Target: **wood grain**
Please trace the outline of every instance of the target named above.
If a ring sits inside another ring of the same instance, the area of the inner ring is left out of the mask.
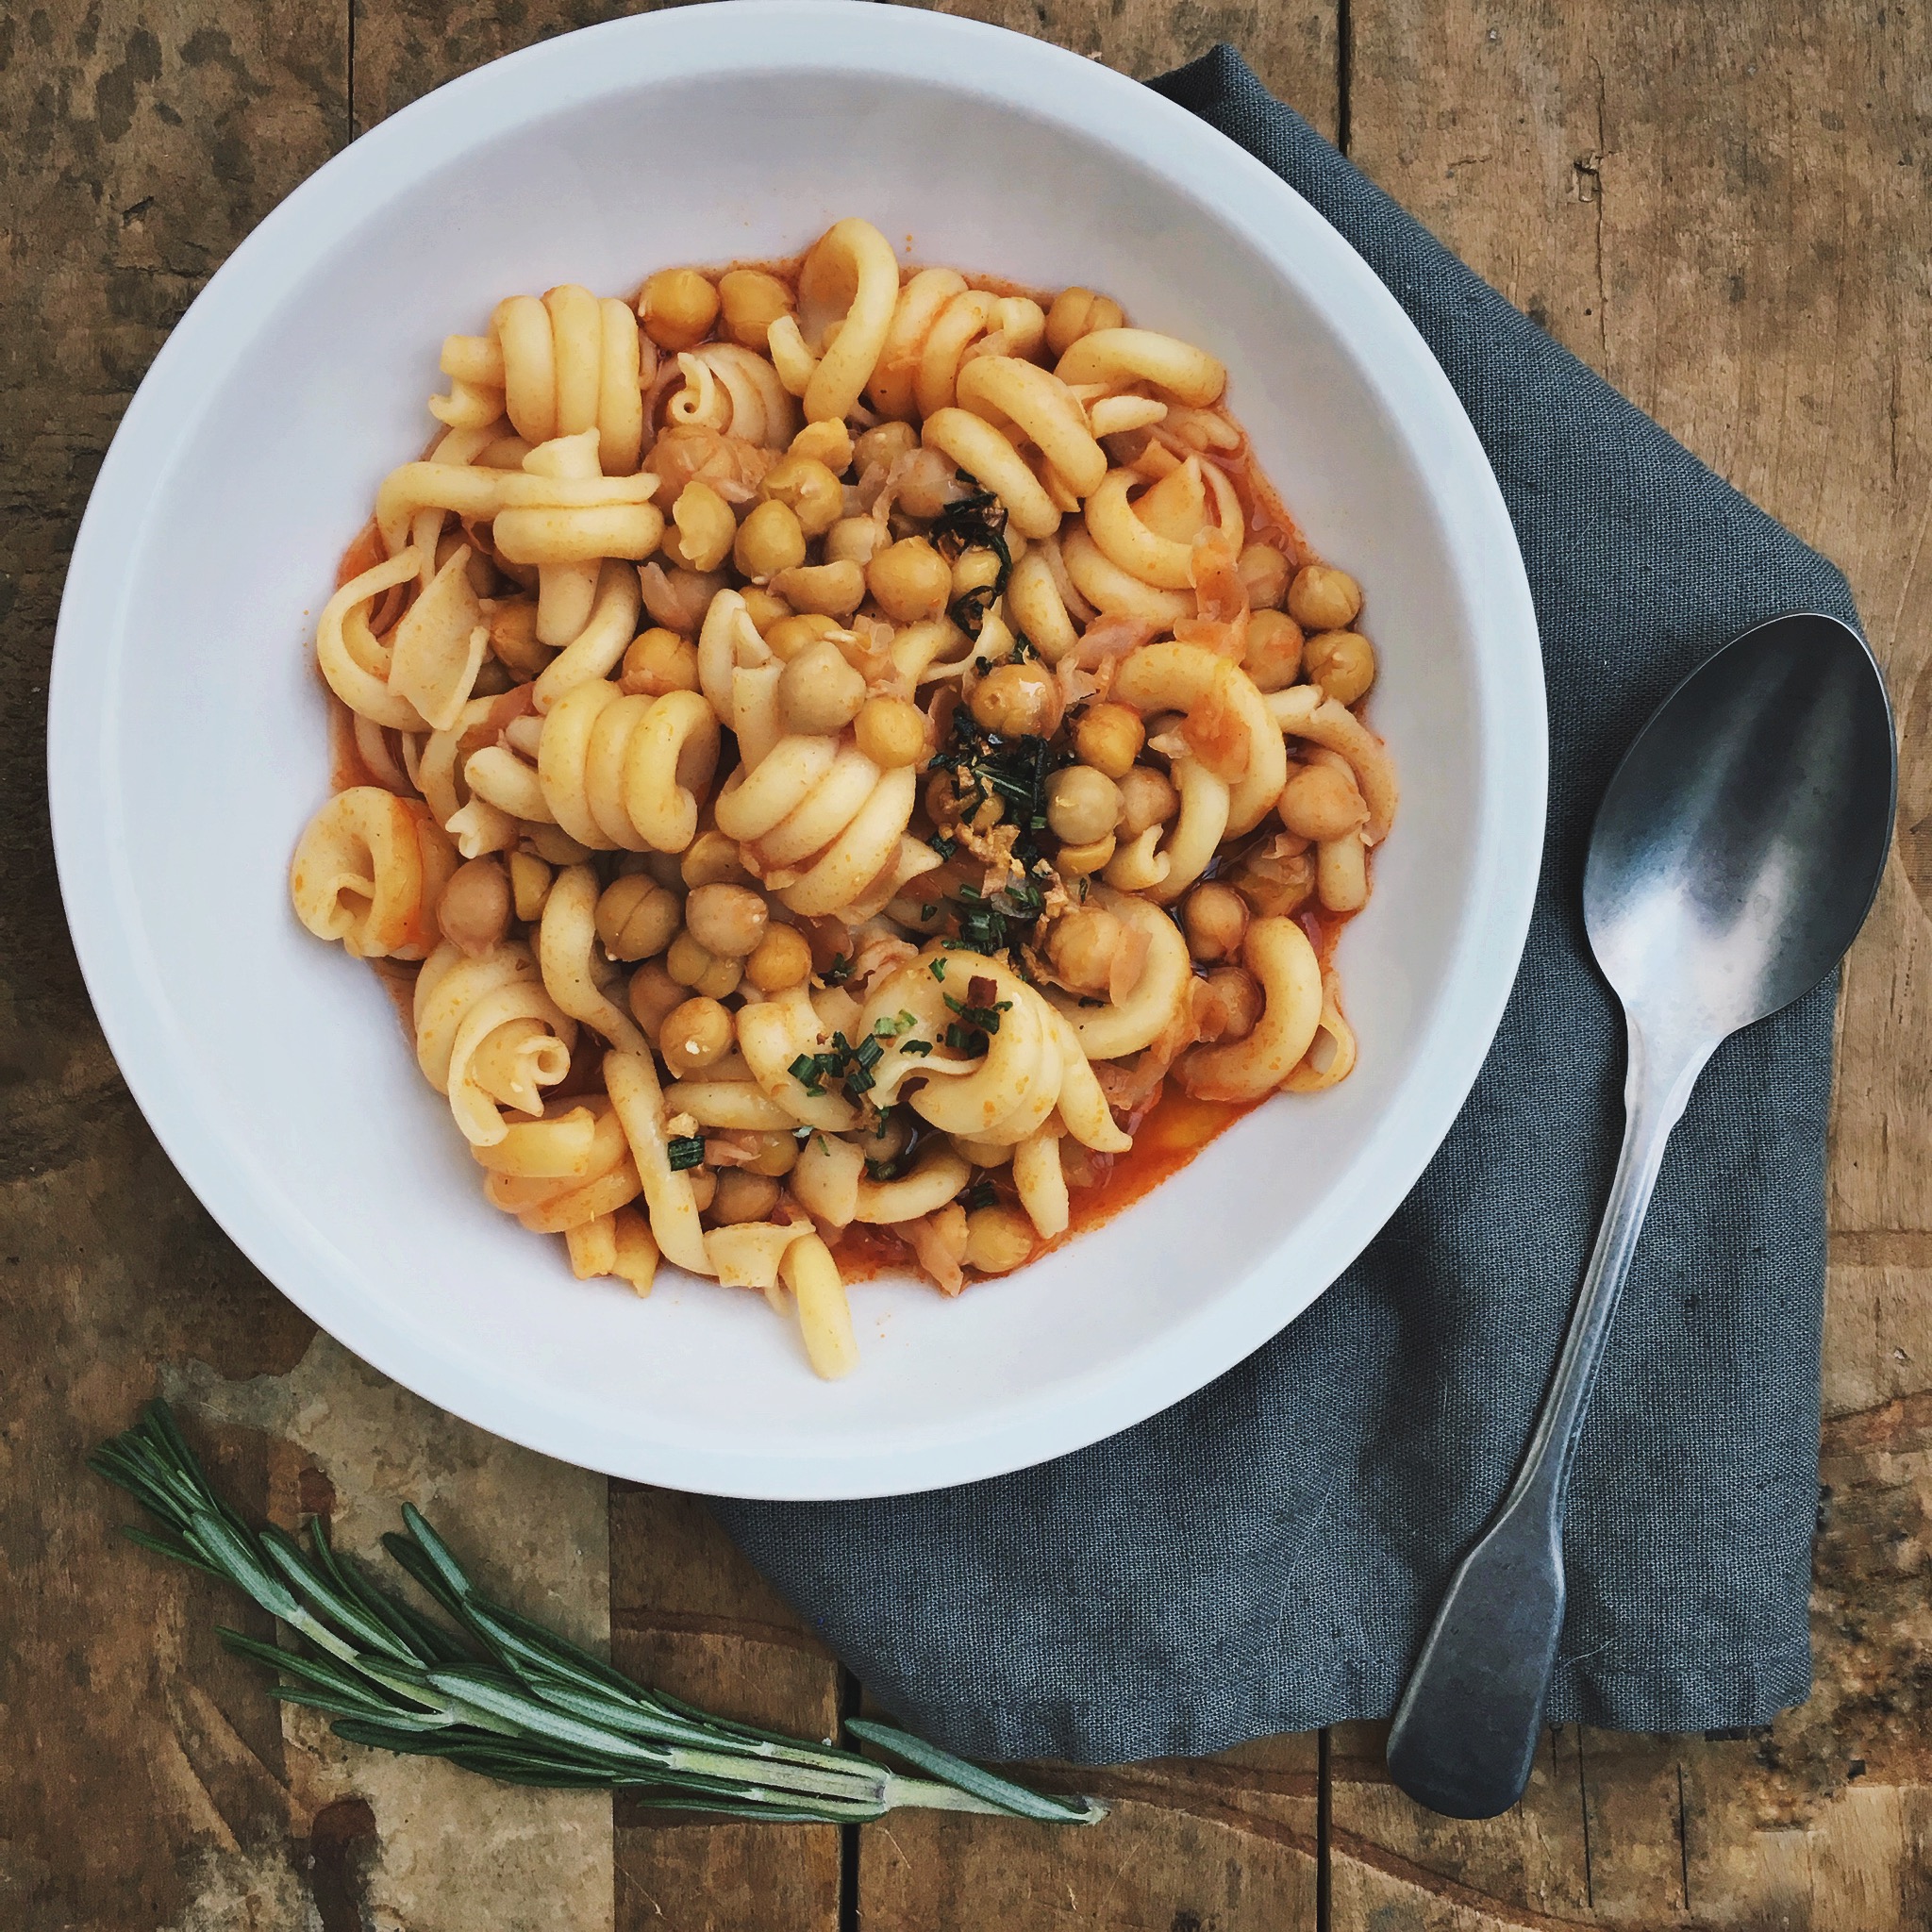
[[[697,1498],[613,1481],[609,1500],[613,1661],[644,1680],[721,1714],[812,1737],[831,1737],[838,1729],[840,1679],[837,1665],[795,1614],[733,1547]],[[616,1932],[834,1932],[840,1922],[842,1836],[837,1827],[701,1824],[618,1800]]]
[[[944,0],[1144,75],[1234,40],[1275,92],[1331,132],[1346,118],[1354,157],[1499,287],[1718,468],[1845,566],[1891,680],[1905,736],[1897,859],[1845,980],[1834,1129],[1815,1698],[1754,1738],[1657,1740],[1566,1728],[1550,1736],[1524,1807],[1489,1825],[1430,1819],[1388,1785],[1376,1725],[1314,1738],[1264,1740],[1214,1760],[1041,1776],[1105,1790],[1117,1808],[1095,1834],[911,1815],[856,1832],[703,1826],[619,1805],[602,1852],[547,1852],[455,1774],[362,1783],[275,1712],[209,1633],[235,1599],[106,1540],[121,1505],[76,1474],[80,1456],[175,1366],[223,1479],[258,1507],[320,1507],[318,1457],[422,1494],[504,1498],[501,1474],[458,1426],[422,1425],[402,1476],[367,1458],[393,1392],[335,1356],[221,1237],[158,1151],[113,1071],[65,943],[41,799],[42,706],[58,583],[87,489],[134,383],[189,299],[250,225],[343,140],[480,60],[635,8],[599,0],[51,0],[0,16],[0,220],[9,274],[0,284],[0,672],[13,699],[0,719],[0,1058],[8,1104],[0,1132],[0,1557],[9,1583],[0,1688],[11,1722],[1,1786],[0,1921],[28,1932],[188,1926],[434,1928],[465,1898],[463,1922],[762,1932],[1041,1926],[1233,1932],[1253,1928],[1744,1927],[1909,1932],[1932,1924],[1932,591],[1924,564],[1932,425],[1923,371],[1932,219],[1921,94],[1932,54],[1921,11],[1778,0],[1566,8],[1557,0]],[[821,1735],[835,1724],[837,1666],[689,1499],[624,1486],[552,1548],[526,1503],[513,1510],[559,1615],[597,1605],[582,1563],[608,1564],[612,1655],[626,1667],[724,1709]]]
[[[0,200],[7,268],[0,275],[0,677],[8,697],[0,713],[0,1572],[7,1579],[0,1697],[9,1716],[0,1767],[0,1922],[22,1928],[161,1926],[215,1885],[238,1898],[291,1895],[280,1849],[278,1728],[273,1711],[211,1643],[212,1621],[240,1614],[214,1586],[109,1541],[121,1503],[82,1468],[82,1454],[153,1392],[157,1361],[195,1356],[241,1374],[287,1369],[313,1332],[222,1237],[158,1151],[116,1074],[82,991],[58,906],[43,794],[44,697],[58,588],[88,489],[135,383],[185,305],[244,232],[333,149],[346,128],[347,23],[291,0],[178,0],[160,10],[114,0],[51,0],[0,14],[0,125],[8,130]],[[262,1447],[227,1443],[223,1458],[246,1492],[263,1493]]]
[[[1834,1260],[1827,1308],[1825,1507],[1814,1596],[1818,1693],[1758,1739],[1713,1742],[1585,1733],[1571,1748],[1575,1782],[1490,1825],[1445,1825],[1367,1780],[1337,1775],[1336,1923],[1386,1911],[1396,1924],[1726,1924],[1903,1928],[1929,1922],[1923,1807],[1932,1631],[1923,1583],[1932,1532],[1929,1443],[1932,1157],[1924,1097],[1931,1073],[1932,712],[1924,550],[1932,407],[1910,357],[1929,314],[1922,266],[1932,231],[1916,84],[1930,51],[1919,13],[1824,6],[1493,7],[1479,0],[1385,0],[1350,8],[1354,158],[1507,294],[1733,481],[1846,568],[1905,721],[1900,851],[1844,979],[1830,1175]],[[1584,1890],[1551,1888],[1543,1874],[1581,1870]]]

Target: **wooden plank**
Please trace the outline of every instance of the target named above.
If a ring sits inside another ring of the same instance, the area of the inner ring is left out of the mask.
[[[931,1932],[934,1927],[1114,1928],[1171,1932],[1312,1932],[1316,1924],[1318,1835],[1317,1741],[1311,1735],[1260,1740],[1206,1761],[1170,1760],[1098,1771],[1066,1767],[1025,1767],[1019,1774],[1046,1788],[1098,1793],[1113,1805],[1109,1818],[1091,1830],[1048,1831],[1032,1824],[907,1812],[861,1828],[858,1899],[866,1932]]]
[[[1157,4],[1158,0],[941,0],[927,9],[988,22],[1061,45],[1139,78],[1148,78],[1191,60],[1221,41],[1236,45],[1274,96],[1288,103],[1332,141],[1340,117],[1338,8],[1331,0],[1235,0],[1209,8]],[[898,0],[898,4],[927,5],[927,0]]]
[[[121,1083],[82,990],[60,912],[44,810],[43,697],[61,579],[86,494],[128,396],[175,319],[237,240],[337,144],[345,125],[346,20],[291,1],[177,0],[158,11],[120,0],[45,0],[0,16],[0,125],[9,130],[3,198],[8,273],[0,278],[0,445],[7,462],[0,549],[0,867],[8,881],[0,921],[0,1052],[8,1100],[0,1137],[0,1412],[7,1419],[0,1560],[9,1605],[0,1690],[10,1721],[0,1790],[9,1853],[0,1860],[0,1919],[10,1925],[131,1927],[173,1924],[215,1873],[231,1901],[287,1902],[294,1886],[282,1845],[279,1732],[271,1705],[212,1641],[212,1622],[246,1614],[226,1591],[110,1539],[132,1509],[82,1468],[84,1451],[131,1420],[162,1357],[198,1357],[238,1375],[287,1370],[313,1332],[220,1235],[162,1157]],[[225,1475],[260,1500],[266,1452],[245,1434],[215,1438]]]
[[[832,1736],[838,1728],[839,1672],[835,1662],[794,1613],[730,1544],[698,1498],[614,1481],[609,1487],[612,1655],[620,1669],[723,1715],[813,1737]],[[804,1932],[839,1924],[841,1860],[838,1827],[698,1823],[620,1801],[616,1812],[616,1929],[630,1932]]]
[[[1373,1782],[1337,1776],[1336,1923],[1386,1909],[1418,1924],[1717,1924],[1900,1927],[1924,1924],[1925,1761],[1917,1697],[1932,1642],[1920,1575],[1932,1540],[1924,1451],[1932,1361],[1924,1310],[1932,1279],[1932,1144],[1925,1096],[1932,1069],[1932,702],[1924,551],[1931,408],[1903,347],[1925,329],[1926,171],[1908,76],[1924,70],[1927,30],[1916,14],[1781,5],[1498,10],[1472,1],[1360,0],[1351,8],[1354,158],[1523,308],[1724,474],[1846,567],[1906,721],[1900,852],[1844,983],[1831,1170],[1834,1266],[1827,1314],[1825,1474],[1833,1514],[1818,1551],[1818,1693],[1761,1739],[1724,1742],[1582,1735],[1575,1805],[1558,1812],[1538,1792],[1522,1812],[1489,1825],[1443,1827]],[[1585,1877],[1582,1897],[1547,1889],[1538,1875],[1549,1862]]]

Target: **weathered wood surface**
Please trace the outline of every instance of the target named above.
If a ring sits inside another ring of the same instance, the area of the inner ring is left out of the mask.
[[[1718,1741],[1557,1732],[1519,1812],[1483,1826],[1430,1819],[1388,1786],[1371,1725],[1087,1778],[1118,1801],[1107,1832],[1074,1837],[956,1819],[897,1819],[858,1833],[658,1824],[593,1798],[537,1799],[348,1749],[269,1701],[208,1634],[233,1599],[106,1541],[120,1509],[78,1471],[81,1453],[158,1386],[179,1396],[237,1491],[285,1520],[320,1508],[360,1548],[405,1496],[491,1527],[526,1604],[689,1695],[815,1732],[853,1691],[810,1636],[683,1499],[588,1478],[496,1444],[385,1384],[322,1338],[243,1262],[182,1188],[123,1090],[90,1013],[59,918],[41,784],[42,703],[60,575],[90,480],[134,384],[193,291],[271,205],[350,137],[451,75],[546,35],[629,9],[593,0],[364,0],[315,9],[278,0],[54,0],[0,13],[0,221],[8,272],[0,283],[0,826],[5,1299],[0,1299],[0,1693],[8,1720],[0,1769],[0,1924],[52,1928],[658,1927],[832,1932],[837,1927],[1427,1928],[1739,1926],[1912,1932],[1932,1923],[1932,1619],[1925,1584],[1932,1503],[1932,591],[1923,572],[1932,436],[1923,354],[1929,322],[1928,26],[1917,8],[1460,1],[955,0],[950,8],[1039,34],[1143,75],[1224,40],[1484,274],[1709,461],[1847,567],[1898,701],[1906,748],[1897,861],[1845,980],[1835,1126],[1816,1696],[1758,1738]]]

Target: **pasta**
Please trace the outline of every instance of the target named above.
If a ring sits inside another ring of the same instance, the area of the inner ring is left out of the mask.
[[[315,656],[338,719],[338,786],[297,843],[290,893],[307,929],[414,980],[409,1014],[416,1058],[475,1161],[485,1200],[535,1233],[561,1237],[573,1274],[649,1291],[659,1262],[761,1295],[792,1323],[811,1368],[837,1377],[858,1359],[846,1283],[882,1263],[916,1267],[945,1294],[1020,1265],[1159,1178],[1142,1148],[1150,1120],[1192,1123],[1181,1157],[1267,1095],[1324,1092],[1357,1064],[1333,950],[1397,816],[1395,765],[1361,712],[1378,669],[1355,578],[1315,558],[1257,469],[1214,356],[1077,287],[1042,301],[941,267],[907,272],[875,226],[848,217],[783,268],[658,271],[632,303],[571,286],[501,301],[483,333],[446,339],[435,441],[387,476],[318,623]]]

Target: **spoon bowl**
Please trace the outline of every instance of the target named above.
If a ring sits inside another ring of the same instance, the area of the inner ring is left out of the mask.
[[[1669,1137],[1706,1062],[1726,1036],[1800,998],[1831,973],[1870,910],[1890,843],[1897,767],[1890,708],[1878,669],[1858,635],[1833,618],[1806,612],[1776,619],[1739,637],[1679,685],[1641,732],[1612,779],[1593,829],[1584,883],[1586,926],[1598,962],[1624,1007],[1628,1033],[1624,1138],[1607,1205],[1535,1428],[1511,1490],[1455,1574],[1409,1677],[1388,1742],[1393,1781],[1416,1800],[1453,1817],[1492,1817],[1521,1797],[1535,1753],[1566,1600],[1561,1531],[1574,1445]]]
[[[1738,638],[1682,682],[1635,741],[1613,778],[1597,815],[1584,881],[1585,919],[1594,955],[1621,1000],[1649,1026],[1721,1035],[1779,1010],[1829,974],[1869,911],[1890,843],[1895,775],[1891,720],[1882,681],[1861,638],[1833,617],[1808,612],[1777,618]]]

